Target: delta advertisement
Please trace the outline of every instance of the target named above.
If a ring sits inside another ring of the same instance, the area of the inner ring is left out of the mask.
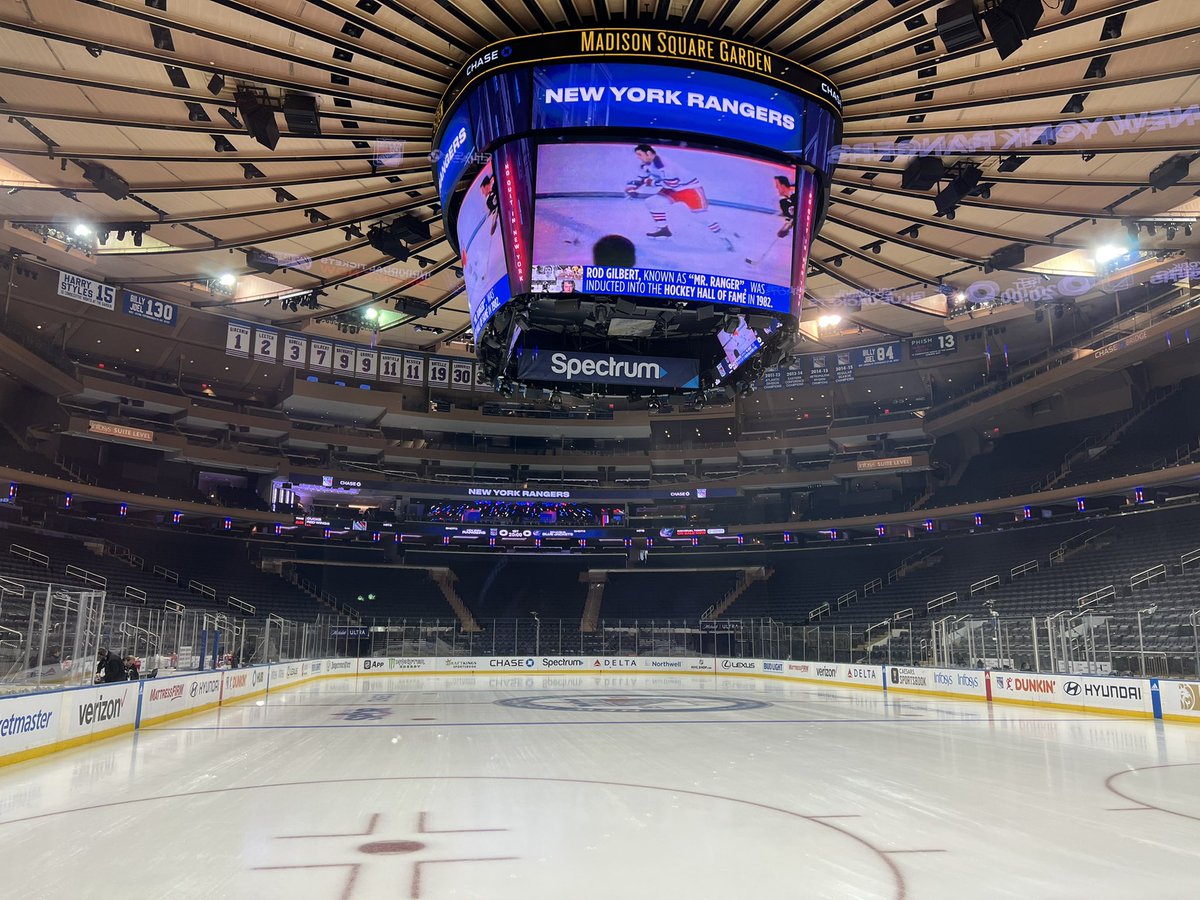
[[[668,143],[545,143],[538,148],[534,217],[532,292],[567,294],[577,292],[675,302],[707,303],[790,314],[797,172],[795,168],[728,153],[672,146]]]
[[[693,359],[649,357],[542,350],[527,351],[518,356],[518,378],[554,382],[612,384],[667,388],[697,388],[699,384],[699,363]]]

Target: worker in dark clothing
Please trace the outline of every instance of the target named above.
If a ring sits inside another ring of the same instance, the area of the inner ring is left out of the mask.
[[[97,657],[97,666],[96,683],[113,683],[127,680],[124,662],[117,654],[111,653],[107,648],[100,648]]]

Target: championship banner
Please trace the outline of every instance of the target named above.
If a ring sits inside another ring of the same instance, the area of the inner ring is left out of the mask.
[[[356,349],[356,372],[359,377],[375,379],[378,371],[378,352],[368,349]]]
[[[333,345],[327,341],[312,339],[309,343],[309,361],[308,368],[315,371],[330,372],[333,353]]]
[[[474,383],[473,362],[469,360],[453,359],[451,363],[451,387],[468,391],[472,390]]]
[[[249,356],[252,328],[248,325],[231,321],[227,327],[226,354],[245,358]]]
[[[111,311],[115,309],[115,301],[117,289],[113,286],[94,281],[65,271],[60,271],[57,293],[61,296],[69,298]]]
[[[274,362],[277,358],[279,332],[271,329],[256,328],[254,348],[254,356],[256,360]]]
[[[307,348],[307,342],[304,337],[293,334],[284,334],[283,365],[295,368],[304,368],[306,364]]]
[[[332,370],[334,374],[338,374],[350,376],[355,375],[355,358],[356,352],[354,347],[340,344],[336,345],[333,353]]]
[[[426,359],[423,355],[405,354],[403,365],[403,383],[413,385],[419,385],[424,382],[425,366]]]
[[[447,357],[434,356],[430,356],[427,361],[428,369],[428,378],[430,386],[435,386],[444,387],[448,386],[450,377],[450,361]]]
[[[475,363],[474,368],[474,389],[478,392],[488,392],[492,391],[492,383],[487,377],[483,367],[481,363]]]
[[[380,352],[380,380],[388,382],[401,382],[404,359],[403,354],[395,351],[384,350]]]

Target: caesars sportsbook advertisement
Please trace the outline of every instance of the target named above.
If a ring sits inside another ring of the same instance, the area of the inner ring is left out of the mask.
[[[830,150],[840,139],[840,96],[823,76],[782,57],[728,40],[649,29],[601,28],[516,38],[483,49],[456,75],[444,97],[435,134],[435,173],[447,226],[461,256],[473,328],[478,341],[498,312],[517,298],[600,297],[677,310],[715,306],[752,318],[754,335],[713,345],[725,368],[799,312],[810,241],[822,221],[831,171]]]

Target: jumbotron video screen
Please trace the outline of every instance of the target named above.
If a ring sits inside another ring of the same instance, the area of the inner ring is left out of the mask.
[[[513,39],[480,52],[450,83],[435,134],[437,180],[449,237],[459,250],[478,357],[503,394],[516,383],[610,395],[696,394],[720,388],[730,397],[789,352],[801,310],[809,247],[824,214],[832,165],[829,152],[840,137],[840,101],[834,87],[816,73],[780,57],[730,41],[643,29],[587,29]]]

